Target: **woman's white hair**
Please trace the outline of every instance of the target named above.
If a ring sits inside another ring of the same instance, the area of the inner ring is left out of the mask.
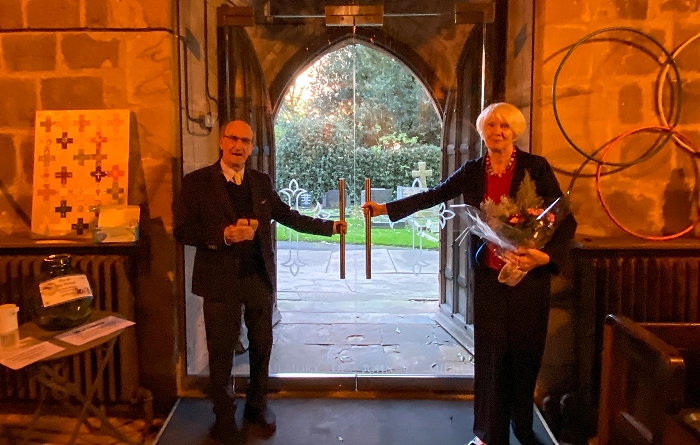
[[[484,138],[484,130],[486,122],[492,117],[495,117],[502,121],[507,122],[514,134],[514,140],[521,136],[525,130],[526,126],[525,117],[519,109],[513,105],[505,102],[498,102],[490,105],[483,110],[478,117],[476,123],[477,130],[482,138]]]

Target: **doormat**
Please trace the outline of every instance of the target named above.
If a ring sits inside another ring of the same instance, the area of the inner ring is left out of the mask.
[[[473,438],[473,400],[375,399],[286,398],[282,399],[270,399],[269,405],[277,416],[277,432],[269,439],[254,436],[254,431],[249,431],[247,444],[304,445],[426,445],[430,444],[451,445],[465,445]],[[154,445],[198,445],[215,443],[209,437],[209,429],[215,420],[209,399],[179,399]],[[544,444],[554,444],[536,413],[535,432]],[[239,429],[242,424],[243,400],[239,400],[236,416]],[[519,443],[511,433],[511,444]]]

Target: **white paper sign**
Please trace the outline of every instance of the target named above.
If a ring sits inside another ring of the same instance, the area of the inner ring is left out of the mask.
[[[123,329],[134,324],[134,322],[118,317],[113,316],[109,316],[99,320],[86,324],[60,334],[54,338],[70,344],[78,346],[107,335],[118,330]]]
[[[58,277],[39,283],[39,288],[42,300],[43,306],[48,307],[83,298],[92,296],[92,290],[85,274],[77,274]]]
[[[0,364],[8,367],[12,369],[17,370],[55,354],[65,349],[62,347],[45,341],[37,343],[35,338],[27,338],[22,340],[20,346],[13,351],[10,355],[0,359]]]

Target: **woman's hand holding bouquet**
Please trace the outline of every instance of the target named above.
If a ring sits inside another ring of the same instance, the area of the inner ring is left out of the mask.
[[[462,211],[458,212],[467,223],[467,227],[458,238],[460,242],[470,233],[477,235],[485,241],[490,249],[505,263],[499,274],[499,281],[512,286],[516,285],[531,269],[549,263],[549,256],[541,250],[551,238],[560,223],[568,213],[568,207],[564,197],[559,197],[545,207],[544,199],[537,195],[535,185],[527,171],[514,200],[504,195],[498,204],[489,199],[481,203],[480,209],[467,205],[456,205],[452,207],[461,207]]]

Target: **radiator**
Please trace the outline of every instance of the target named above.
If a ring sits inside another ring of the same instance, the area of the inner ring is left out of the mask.
[[[92,286],[94,298],[94,309],[117,312],[130,320],[134,321],[134,296],[129,278],[128,258],[122,255],[72,255],[72,263],[77,269],[86,274]],[[135,330],[131,327],[126,329],[119,337],[114,350],[114,359],[104,372],[102,383],[97,390],[96,398],[106,404],[127,403],[131,401],[138,386],[138,367],[137,346]],[[0,304],[13,303],[20,307],[19,323],[30,321],[29,316],[24,309],[30,294],[30,290],[35,284],[40,271],[41,264],[46,255],[21,255],[0,256]],[[31,382],[26,369],[16,371],[0,366],[0,402],[37,401],[39,394],[39,386]],[[97,359],[94,351],[88,351],[73,357],[68,365],[69,374],[84,390],[88,382],[95,379]]]
[[[576,344],[580,369],[580,384],[589,394],[593,401],[597,403],[600,374],[600,353],[602,346],[604,320],[607,314],[623,315],[637,322],[679,322],[700,323],[700,244],[695,240],[680,240],[675,243],[662,243],[635,245],[589,245],[574,251],[574,284],[576,297]]]
[[[638,322],[700,322],[700,313],[698,305],[700,284],[700,258],[694,257],[660,256],[649,256],[648,252],[638,256],[619,256],[592,258],[597,306],[597,322],[601,324],[608,313],[624,315]]]

